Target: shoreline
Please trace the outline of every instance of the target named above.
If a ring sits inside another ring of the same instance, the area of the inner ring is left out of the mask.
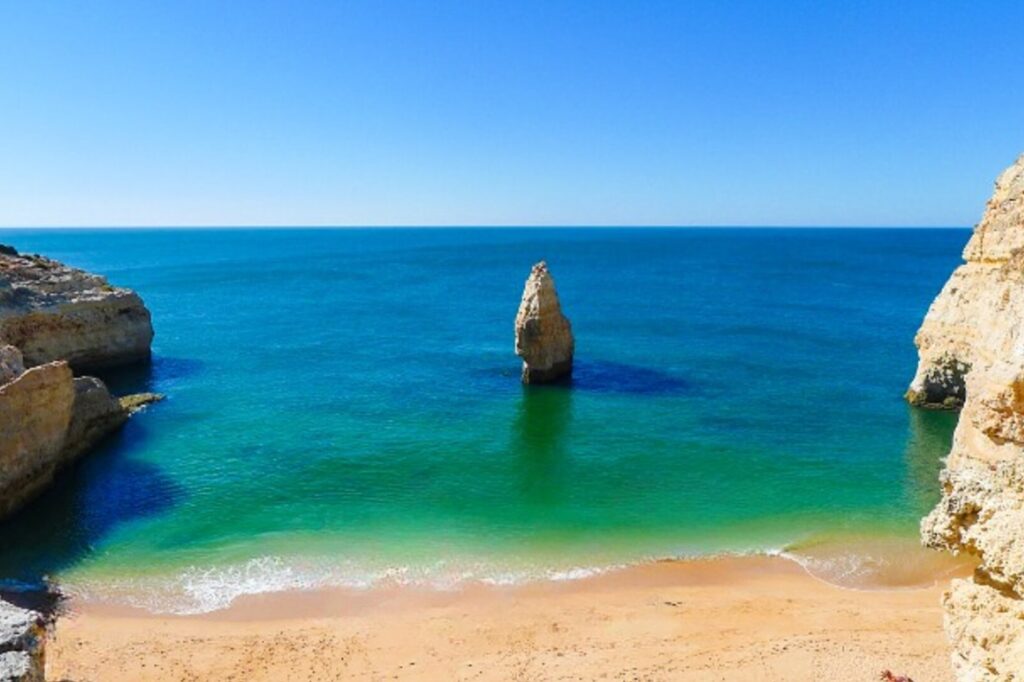
[[[351,601],[373,601],[374,594],[443,594],[492,590],[543,590],[545,586],[569,586],[583,581],[598,584],[619,579],[636,580],[651,573],[655,566],[670,564],[683,567],[742,565],[766,561],[763,565],[792,564],[818,582],[841,589],[876,591],[915,590],[946,581],[955,574],[968,575],[975,565],[970,558],[952,556],[923,548],[916,539],[887,535],[859,534],[800,541],[779,549],[688,555],[655,555],[627,558],[549,564],[549,557],[512,565],[455,559],[431,567],[397,564],[390,567],[353,564],[318,555],[260,556],[241,563],[188,568],[178,573],[110,576],[69,576],[66,582],[58,575],[55,586],[68,600],[94,612],[138,617],[186,617],[218,614],[258,600],[288,600],[310,594],[342,595]],[[685,579],[689,571],[680,569],[680,577]]]
[[[158,615],[135,609],[72,600],[48,647],[48,674],[57,679],[139,680],[192,679],[461,679],[656,678],[689,679],[793,679],[870,680],[886,668],[919,680],[952,680],[939,600],[949,581],[918,589],[868,590],[828,586],[794,562],[780,557],[746,557],[656,562],[577,580],[509,586],[473,585],[450,591],[399,587],[368,590],[332,589],[241,596],[227,609],[195,616]]]

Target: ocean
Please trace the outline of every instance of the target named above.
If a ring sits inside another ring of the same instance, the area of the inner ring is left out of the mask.
[[[219,609],[241,594],[332,585],[362,587],[398,583],[449,589],[474,581],[500,584],[568,579],[645,561],[724,554],[782,553],[825,579],[852,586],[914,584],[944,560],[916,547],[917,520],[938,500],[938,475],[957,417],[909,408],[901,398],[917,364],[912,338],[928,306],[960,259],[966,229],[456,229],[222,230],[1,230],[0,241],[98,273],[139,292],[152,312],[156,332],[152,365],[104,375],[114,392],[157,391],[168,395],[68,473],[29,509],[0,526],[0,576],[9,585],[55,579],[72,595],[130,603],[166,613]],[[576,337],[576,370],[569,386],[523,387],[513,346],[513,320],[530,266],[547,259]]]

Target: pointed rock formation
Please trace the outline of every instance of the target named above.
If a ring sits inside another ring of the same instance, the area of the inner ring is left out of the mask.
[[[562,312],[554,282],[545,262],[541,261],[534,265],[526,282],[515,324],[515,350],[517,355],[523,359],[522,381],[526,384],[551,382],[571,375],[573,362],[574,342],[570,322]]]
[[[913,403],[931,407],[963,407],[941,479],[943,496],[936,508],[921,523],[922,540],[928,546],[976,556],[981,563],[971,580],[955,580],[944,599],[946,631],[954,647],[952,659],[958,680],[1016,680],[1024,670],[1024,339],[1021,332],[1024,319],[1024,156],[1000,176],[983,218],[963,252],[966,263],[957,268],[929,310],[916,339],[920,354],[919,367],[906,397]]]

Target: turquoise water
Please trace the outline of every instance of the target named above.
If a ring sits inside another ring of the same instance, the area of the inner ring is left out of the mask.
[[[913,411],[900,398],[916,364],[912,338],[928,305],[958,261],[966,230],[432,230],[0,231],[0,240],[97,272],[138,291],[152,310],[156,332],[153,366],[106,376],[115,391],[154,390],[168,394],[20,516],[1,527],[0,576],[19,581],[54,575],[74,592],[133,600],[159,609],[200,610],[221,606],[237,593],[325,584],[370,585],[382,580],[436,584],[566,577],[651,558],[772,550],[866,536],[914,540],[918,518],[937,500],[939,459],[947,451],[955,416]],[[571,387],[523,388],[513,347],[512,323],[529,266],[547,258],[577,338],[577,370]]]

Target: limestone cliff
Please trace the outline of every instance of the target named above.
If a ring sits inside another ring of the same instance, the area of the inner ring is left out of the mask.
[[[515,322],[515,353],[523,359],[522,382],[528,384],[554,381],[572,374],[574,343],[570,322],[562,312],[554,281],[544,261],[535,264],[526,282]]]
[[[129,413],[118,400],[112,396],[103,382],[93,377],[80,377],[73,380],[74,396],[72,415],[65,438],[65,444],[62,454],[66,460],[71,460],[88,451],[107,435],[121,426],[128,420]]]
[[[0,342],[18,346],[29,366],[60,360],[66,360],[76,372],[134,362],[148,358],[153,334],[150,315],[139,296],[130,290],[111,286],[105,278],[79,270],[40,256],[19,255],[12,247],[4,247],[0,252]]]
[[[22,358],[16,347],[3,345],[0,349],[0,379],[7,372],[11,373],[6,383],[0,382],[0,519],[21,508],[42,492],[57,472],[89,451],[97,442],[123,425],[131,415],[149,403],[162,398],[157,393],[141,393],[116,399],[101,381],[93,377],[73,377],[70,366],[62,360],[22,371]]]
[[[55,362],[29,369],[0,387],[0,499],[0,518],[11,513],[37,494],[49,483],[62,460],[74,401],[74,390],[71,370],[65,362]]]
[[[99,441],[124,424],[130,415],[145,405],[161,398],[158,394],[138,394],[116,400],[101,381],[93,377],[74,378],[67,362],[59,361],[23,370],[20,352],[12,346],[0,347],[0,481],[0,518],[7,516],[23,506],[48,486],[57,472],[95,446]]]
[[[965,377],[975,363],[988,364],[1007,356],[1015,339],[1007,333],[1012,299],[1024,276],[1021,266],[1024,260],[1024,156],[1021,157],[997,179],[995,190],[982,219],[964,250],[965,263],[956,269],[930,308],[915,339],[920,355],[919,367],[907,393],[908,400],[914,404],[932,407],[961,408],[965,395]]]
[[[153,334],[148,311],[134,292],[110,286],[105,279],[39,256],[22,256],[9,246],[0,248],[0,518],[9,515],[31,500],[49,484],[56,472],[97,444],[105,436],[122,425],[131,413],[157,396],[139,396],[120,401],[112,397],[103,382],[93,377],[73,377],[72,369],[109,366],[148,358]]]
[[[972,580],[956,580],[944,599],[946,629],[954,648],[952,659],[958,679],[971,682],[1024,680],[1024,155],[998,178],[993,197],[964,252],[965,262],[953,274],[930,308],[916,338],[921,362],[906,397],[914,404],[933,407],[963,407],[941,481],[943,496],[937,507],[922,521],[922,539],[928,546],[976,556],[980,563]]]

